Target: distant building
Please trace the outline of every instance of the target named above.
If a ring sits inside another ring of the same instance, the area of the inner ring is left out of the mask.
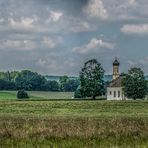
[[[123,100],[125,99],[121,83],[122,79],[121,75],[120,77],[119,68],[120,64],[118,60],[117,59],[116,57],[113,63],[113,79],[109,84],[107,87],[107,100]]]

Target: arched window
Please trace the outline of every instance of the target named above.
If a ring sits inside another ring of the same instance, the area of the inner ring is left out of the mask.
[[[114,91],[114,99],[116,96],[116,91]]]
[[[118,98],[120,98],[120,91],[118,91]]]

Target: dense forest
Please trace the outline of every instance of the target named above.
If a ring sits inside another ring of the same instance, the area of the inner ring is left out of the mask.
[[[19,71],[7,72],[0,72],[0,90],[18,90],[22,89],[30,91],[70,91],[72,92],[76,90],[79,85],[79,80],[77,79],[71,79],[67,76],[62,76],[60,77],[58,82],[54,80],[48,80],[43,76],[37,73],[38,72],[33,72],[28,70],[24,70],[20,72]]]

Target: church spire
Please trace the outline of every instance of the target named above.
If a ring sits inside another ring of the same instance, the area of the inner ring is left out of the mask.
[[[119,66],[120,64],[116,56],[115,59],[113,63],[113,80],[118,78],[120,76],[119,73]]]

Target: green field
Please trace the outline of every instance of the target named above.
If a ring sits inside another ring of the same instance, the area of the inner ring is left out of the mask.
[[[50,92],[34,91],[28,91],[28,93],[30,97],[30,99],[36,99],[34,100],[41,99],[71,99],[74,95],[74,93],[72,92]],[[0,100],[16,100],[17,98],[16,96],[17,92],[15,91],[0,91]]]
[[[1,92],[0,95],[0,147],[8,148],[12,147],[19,148],[30,148],[28,147],[41,148],[51,147],[56,148],[80,148],[113,147],[121,147],[125,148],[132,147],[143,148],[148,147],[148,101],[108,101],[70,100],[55,100],[60,98],[58,96],[63,99],[65,99],[69,96],[73,95],[73,93],[55,93],[56,97],[55,98],[54,93],[48,92],[30,92],[33,100],[27,101],[20,101],[16,100],[15,92]],[[49,99],[56,99],[52,100]]]

